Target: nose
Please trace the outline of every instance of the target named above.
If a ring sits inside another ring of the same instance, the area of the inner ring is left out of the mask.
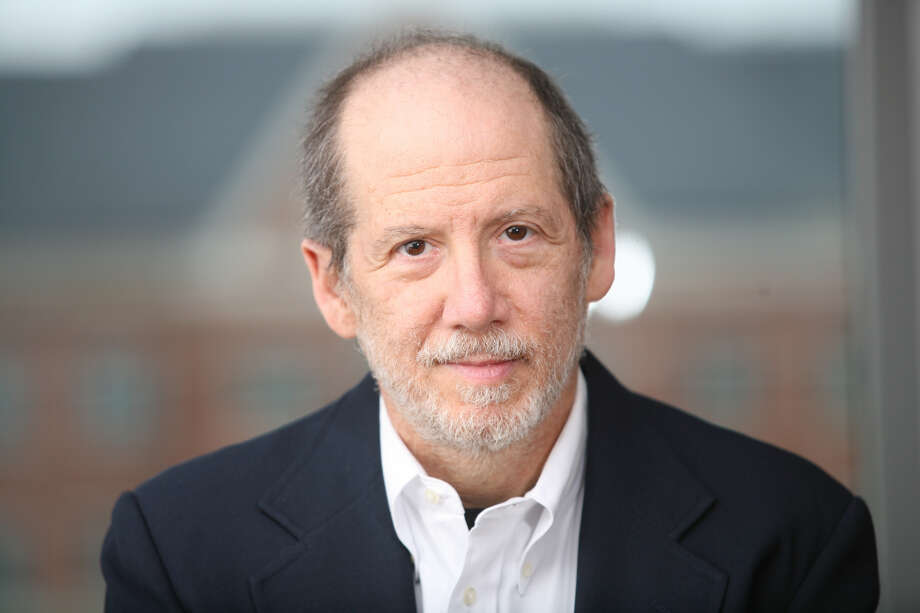
[[[490,269],[489,264],[477,253],[470,252],[456,255],[451,264],[452,273],[447,280],[446,294],[442,315],[443,323],[452,328],[463,328],[473,331],[484,331],[493,325],[503,323],[507,317],[508,305],[496,271]]]

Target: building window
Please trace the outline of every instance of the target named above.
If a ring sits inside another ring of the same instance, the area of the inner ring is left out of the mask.
[[[0,353],[0,453],[19,449],[26,435],[28,420],[28,414],[25,367],[11,355]]]
[[[244,426],[254,433],[275,427],[302,416],[318,407],[321,403],[322,386],[318,382],[322,379],[305,364],[302,356],[293,351],[277,350],[249,354],[233,366],[234,376],[229,390],[232,405],[238,408]]]
[[[35,610],[34,605],[36,587],[34,570],[30,562],[25,541],[22,536],[23,532],[15,530],[11,523],[0,521],[0,611],[22,611],[27,612]]]
[[[152,439],[157,405],[157,388],[155,371],[152,363],[136,353],[125,350],[108,350],[90,360],[83,371],[82,388],[82,409],[83,425],[88,438],[95,443],[118,446],[129,446],[146,443]]]
[[[761,381],[749,350],[741,344],[733,341],[715,341],[705,343],[695,351],[684,385],[689,392],[690,404],[695,413],[718,424],[743,431],[750,427],[756,407],[752,406],[756,400]]]

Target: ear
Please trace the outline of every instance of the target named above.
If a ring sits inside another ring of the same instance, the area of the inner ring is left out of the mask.
[[[332,257],[331,249],[316,242],[305,238],[301,244],[301,248],[304,260],[311,275],[314,298],[327,324],[335,333],[344,338],[354,338],[356,330],[356,318],[353,311],[344,296],[340,295],[339,280],[339,275],[330,265]]]
[[[590,302],[597,301],[604,297],[612,285],[615,274],[614,262],[615,256],[615,229],[614,202],[610,194],[604,194],[592,234],[592,262],[586,285],[586,299]]]

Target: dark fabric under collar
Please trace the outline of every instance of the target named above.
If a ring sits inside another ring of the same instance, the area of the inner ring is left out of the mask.
[[[471,530],[473,527],[478,516],[483,510],[482,508],[474,509],[468,508],[464,508],[464,513],[467,526]]]

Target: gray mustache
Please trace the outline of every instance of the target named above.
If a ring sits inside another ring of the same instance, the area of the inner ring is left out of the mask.
[[[528,359],[534,353],[534,343],[529,339],[501,329],[493,329],[483,334],[477,335],[457,330],[441,346],[434,346],[428,341],[417,353],[416,360],[421,366],[431,367],[449,362],[479,357],[486,357],[498,360]]]

